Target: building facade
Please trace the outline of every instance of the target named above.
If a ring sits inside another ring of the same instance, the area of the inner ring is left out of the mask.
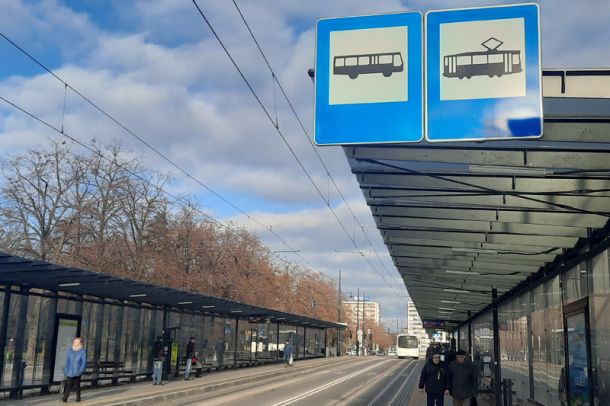
[[[420,346],[420,357],[425,356],[426,349],[430,342],[430,340],[428,335],[423,327],[423,324],[415,305],[411,300],[407,304],[407,334],[416,336],[418,338]]]
[[[353,300],[349,301],[344,301],[343,303],[345,319],[349,324],[357,324],[357,317],[359,317],[361,322],[364,320],[372,320],[378,325],[380,321],[380,306],[378,302],[365,300]]]

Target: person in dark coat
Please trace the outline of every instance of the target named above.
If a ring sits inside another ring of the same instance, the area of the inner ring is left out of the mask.
[[[440,363],[440,354],[436,353],[432,355],[432,360],[426,363],[421,373],[419,383],[420,392],[424,392],[424,387],[427,395],[427,406],[444,406],[444,395],[449,394],[447,387],[446,370]]]
[[[477,375],[475,371],[474,366],[471,361],[466,359],[466,354],[464,350],[459,350],[456,354],[456,360],[451,363],[448,369],[448,388],[453,399],[453,406],[471,406],[471,401],[474,396],[476,396],[477,388]]]
[[[164,346],[163,341],[161,336],[158,336],[157,339],[153,345],[152,356],[153,354],[153,372],[152,377],[153,381],[153,385],[162,385],[162,375],[163,363],[165,355]]]
[[[195,341],[194,337],[190,337],[190,339],[186,347],[186,364],[184,380],[189,380],[189,378],[192,366],[192,360],[195,355]]]
[[[217,363],[218,368],[222,368],[224,364],[224,359],[225,345],[222,338],[218,338],[218,340],[214,347]]]

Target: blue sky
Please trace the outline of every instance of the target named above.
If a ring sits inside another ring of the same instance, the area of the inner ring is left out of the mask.
[[[318,270],[334,278],[342,269],[345,293],[366,286],[367,294],[380,301],[383,316],[390,320],[406,317],[406,299],[398,296],[359,255],[335,252],[354,249],[239,77],[190,0],[2,0],[0,31],[22,46],[74,86],[199,179],[274,230],[296,248]],[[313,66],[315,22],[318,18],[412,10],[425,10],[498,4],[494,1],[372,0],[239,0],[237,1],[311,136],[313,97],[312,83],[305,72]],[[354,222],[346,206],[329,185],[328,176],[283,100],[274,103],[272,78],[231,1],[197,0],[269,111],[277,108],[280,127],[297,154],[344,223],[353,229]],[[606,27],[610,14],[610,2],[603,0],[586,1],[542,0],[542,67],[610,67],[610,32]],[[68,93],[65,123],[67,132],[86,141],[95,138],[104,142],[118,139],[133,153],[140,156],[147,166],[173,174],[172,192],[196,197],[203,208],[226,221],[233,221],[259,233],[273,250],[286,249],[272,235],[243,218],[241,214],[184,177],[75,96]],[[0,38],[0,94],[54,123],[61,123],[64,87]],[[392,275],[382,271],[394,289],[401,289],[399,280],[340,147],[317,148],[383,261],[383,266],[365,243],[363,233],[353,233],[378,271],[387,266]],[[6,105],[0,105],[0,160],[57,137]]]

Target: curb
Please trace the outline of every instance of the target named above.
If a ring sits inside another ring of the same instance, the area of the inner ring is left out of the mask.
[[[306,366],[296,369],[284,369],[273,372],[259,374],[241,378],[234,380],[214,383],[193,388],[186,388],[166,393],[161,393],[148,397],[119,401],[112,403],[102,403],[106,406],[148,406],[154,402],[156,403],[171,400],[185,398],[201,394],[220,389],[260,380],[288,374],[303,374],[308,372],[315,367],[323,367],[323,365],[314,365],[310,366]],[[344,358],[332,363],[333,365],[340,362],[345,362],[349,358]],[[89,403],[93,406],[99,404],[101,404],[92,399],[93,402]]]

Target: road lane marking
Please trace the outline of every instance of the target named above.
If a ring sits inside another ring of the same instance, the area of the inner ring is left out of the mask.
[[[383,396],[398,379],[402,376],[404,376],[402,372],[408,368],[413,364],[413,361],[409,361],[408,363],[403,369],[400,373],[397,373],[396,377],[389,382],[378,394],[368,405],[369,406],[373,405],[377,400]]]
[[[408,381],[409,381],[409,377],[417,370],[417,362],[412,362],[416,365],[415,366],[411,371],[403,383],[399,388],[394,397],[390,400],[389,404],[392,405],[396,399],[403,389],[403,388]]]
[[[343,382],[363,373],[380,365],[379,363],[375,363],[368,367],[345,376],[313,389],[293,397],[272,405],[273,406],[285,406],[306,398],[319,392]],[[387,362],[390,360],[386,360],[381,363]]]

